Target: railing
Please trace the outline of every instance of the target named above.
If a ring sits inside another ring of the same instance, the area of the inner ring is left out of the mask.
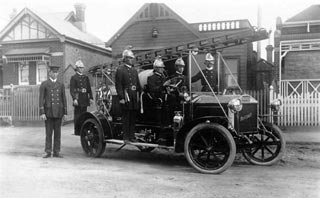
[[[307,94],[320,93],[320,79],[303,79],[299,80],[281,80],[280,93],[283,97],[287,97],[288,96],[290,97],[295,95],[300,96],[304,95],[302,94]]]

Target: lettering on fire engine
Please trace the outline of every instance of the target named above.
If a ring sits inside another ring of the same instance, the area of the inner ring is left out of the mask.
[[[240,117],[240,121],[243,121],[250,118],[251,116],[252,118],[252,113],[250,113],[246,115]]]

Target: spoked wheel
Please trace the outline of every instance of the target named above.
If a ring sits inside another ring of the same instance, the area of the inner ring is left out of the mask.
[[[87,119],[82,125],[80,133],[81,144],[84,151],[88,156],[93,157],[100,157],[104,151],[105,149],[106,144],[104,141],[104,136],[103,131],[99,123],[94,119]]]
[[[229,168],[232,164],[235,158],[236,152],[236,147],[235,142],[232,136],[228,130],[224,127],[218,124],[213,124],[203,123],[196,126],[187,134],[184,145],[184,152],[188,162],[193,167],[202,173],[218,174],[224,171]]]
[[[285,149],[285,141],[282,133],[280,129],[275,125],[267,122],[264,126],[260,126],[259,133],[249,137],[252,142],[252,147],[244,149],[242,152],[245,158],[251,163],[257,165],[271,165],[279,161],[282,157],[284,153]]]

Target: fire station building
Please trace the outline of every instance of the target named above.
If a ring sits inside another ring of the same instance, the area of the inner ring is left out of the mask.
[[[176,13],[163,3],[146,3],[124,24],[106,44],[106,46],[112,48],[112,55],[113,59],[121,58],[121,53],[126,45],[132,45],[135,53],[166,47],[170,47],[183,42],[189,42],[193,40],[221,35],[230,33],[231,34],[246,29],[253,29],[253,28],[248,20],[237,20],[215,21],[199,23],[188,23]],[[245,89],[251,89],[255,88],[255,68],[256,60],[253,56],[253,43],[239,45],[234,47],[223,49],[222,54],[241,87]],[[230,75],[226,71],[223,75],[223,77],[227,86],[232,86],[234,85]],[[199,63],[203,68],[204,56],[206,54],[200,54],[196,57]]]

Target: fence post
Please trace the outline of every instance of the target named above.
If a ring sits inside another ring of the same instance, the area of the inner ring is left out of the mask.
[[[268,113],[269,112],[271,116],[270,116],[268,121],[272,123],[274,123],[276,120],[275,121],[276,117],[274,117],[276,113],[272,111],[271,107],[269,105],[268,109]],[[269,87],[269,99],[270,103],[273,101],[274,97],[274,89],[272,85]]]

